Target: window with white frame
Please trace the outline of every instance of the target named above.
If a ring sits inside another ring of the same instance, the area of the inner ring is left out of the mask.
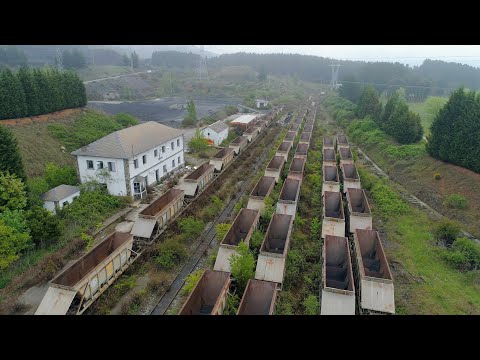
[[[182,163],[181,162],[181,158],[179,155],[178,160],[178,164]]]
[[[175,165],[175,159],[173,159],[172,162],[172,166],[174,169]]]
[[[148,163],[147,162],[147,155],[143,155],[142,158],[143,165],[144,164]]]
[[[166,174],[167,172],[167,165],[163,165],[163,173]]]
[[[180,147],[180,139],[177,139],[177,147]]]
[[[154,151],[154,156],[157,157],[158,155],[158,151],[156,148]]]
[[[103,161],[98,161],[97,164],[97,169],[102,169],[104,168]]]
[[[162,146],[162,153],[165,153],[165,146]]]
[[[134,168],[137,169],[138,167],[138,159],[134,159]]]
[[[110,172],[116,172],[115,163],[113,162],[108,162],[108,168]]]
[[[94,165],[93,160],[87,160],[87,169],[94,169]]]

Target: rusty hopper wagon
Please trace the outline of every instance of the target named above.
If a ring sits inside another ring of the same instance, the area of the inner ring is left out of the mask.
[[[377,231],[357,229],[354,234],[354,242],[356,261],[355,273],[358,293],[360,299],[359,303],[362,311],[367,313],[370,312],[388,313],[395,314],[394,289],[393,278],[379,237]]]
[[[236,217],[229,230],[221,242],[219,247],[214,266],[214,270],[231,272],[230,261],[230,257],[234,254],[238,254],[237,251],[238,245],[242,242],[249,246],[249,241],[254,231],[258,225],[260,214],[258,210],[247,209],[243,208]]]
[[[201,277],[193,290],[180,310],[179,315],[222,315],[226,304],[226,300],[231,280],[229,272],[206,270]]]
[[[294,131],[295,133],[297,132],[299,128],[299,124],[295,123],[293,123],[290,128],[290,131]]]
[[[275,178],[270,176],[262,176],[259,180],[254,188],[250,194],[249,199],[247,205],[247,209],[257,210],[262,211],[265,207],[265,198],[269,196],[273,189],[275,185]]]
[[[286,163],[290,150],[292,148],[293,144],[292,142],[284,141],[279,146],[276,152],[275,156],[283,156]]]
[[[131,234],[137,239],[151,243],[171,221],[182,210],[184,198],[184,191],[179,189],[171,188],[139,213],[137,218],[131,231]]]
[[[325,191],[334,192],[339,192],[340,190],[340,183],[339,178],[338,171],[336,166],[324,165],[323,168],[323,179],[322,192],[322,196],[324,195]]]
[[[234,149],[236,155],[238,155],[248,144],[248,138],[245,136],[240,136],[233,140],[229,145],[230,148]]]
[[[322,287],[321,296],[321,315],[355,315],[355,291],[348,239],[344,237],[332,236],[328,235],[325,239],[322,252],[323,262]]]
[[[269,124],[264,120],[260,120],[256,121],[256,122],[254,126],[260,128],[260,132],[262,132]]]
[[[313,130],[313,125],[305,125],[303,131],[306,132],[312,132]]]
[[[284,142],[289,142],[293,143],[296,135],[296,132],[294,131],[289,131],[286,135],[284,139]]]
[[[244,137],[247,137],[248,141],[248,142],[252,142],[256,138],[259,133],[259,129],[255,127],[251,127],[246,130],[245,131],[243,134]]]
[[[297,146],[295,154],[295,156],[299,157],[303,157],[306,159],[309,147],[309,144],[303,143],[299,143]]]
[[[342,164],[340,167],[342,172],[343,184],[343,192],[345,193],[348,188],[362,189],[361,188],[361,182],[355,165],[353,164]]]
[[[183,179],[183,183],[176,186],[177,188],[185,191],[185,196],[193,197],[202,192],[203,190],[213,178],[214,174],[214,165],[208,164],[203,164]]]
[[[304,170],[306,159],[302,157],[294,157],[291,164],[290,168],[288,172],[287,178],[291,178],[296,179],[302,183]]]
[[[371,230],[372,228],[372,216],[367,198],[363,189],[355,189],[349,188],[346,195],[348,204],[349,218],[349,232],[353,234],[356,229]]]
[[[302,132],[300,137],[299,144],[305,143],[306,144],[310,144],[311,134],[311,132],[306,132],[304,129],[304,132]]]
[[[322,210],[323,214],[322,219],[322,239],[329,235],[345,237],[345,216],[342,201],[342,197],[340,192],[333,192],[325,191],[324,196],[324,205]]]
[[[295,218],[297,207],[300,191],[300,180],[287,177],[284,182],[277,204],[276,213],[282,214],[291,215]]]
[[[265,171],[265,176],[273,177],[275,178],[275,182],[278,183],[280,175],[280,174],[285,163],[285,158],[282,156],[274,156],[267,166],[266,170]]]
[[[354,162],[352,154],[350,148],[340,147],[339,146],[340,161],[340,165],[347,164],[354,164]]]
[[[230,148],[223,148],[210,159],[210,164],[215,166],[215,171],[220,172],[225,168],[233,161],[234,157],[234,149]]]
[[[278,290],[276,283],[273,282],[251,279],[248,282],[239,306],[237,313],[237,315],[272,315],[274,311],[275,303]]]
[[[268,227],[266,234],[261,246],[256,268],[255,279],[270,281],[278,283],[282,283],[284,278],[286,262],[286,258],[288,250],[294,217],[290,215],[286,215],[274,213]]]
[[[336,162],[335,151],[334,149],[323,149],[323,161],[322,165],[325,166],[337,166]]]
[[[337,136],[337,142],[336,140],[337,145],[337,149],[341,148],[342,147],[349,148],[349,144],[346,136],[342,134],[338,135]]]
[[[334,149],[334,139],[330,137],[324,137],[323,140],[323,150],[328,149]]]
[[[127,233],[115,232],[102,241],[90,251],[50,281],[48,289],[34,315],[53,315],[82,314],[124,271],[139,255],[132,250],[133,236]]]

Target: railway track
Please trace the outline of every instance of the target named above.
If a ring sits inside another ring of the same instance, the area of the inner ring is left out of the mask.
[[[281,131],[279,131],[273,140],[264,150],[261,156],[257,158],[255,164],[251,167],[251,171],[249,175],[242,183],[240,190],[236,193],[234,198],[230,201],[213,223],[210,226],[206,232],[202,240],[195,250],[193,254],[177,276],[167,291],[162,296],[150,315],[164,315],[178,295],[180,290],[185,282],[185,278],[194,270],[210,246],[215,240],[216,231],[215,228],[216,225],[225,221],[227,217],[231,214],[237,201],[244,195],[251,182],[251,179],[265,159],[272,145],[277,139]]]

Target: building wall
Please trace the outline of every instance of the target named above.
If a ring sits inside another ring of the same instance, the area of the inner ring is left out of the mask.
[[[219,133],[215,132],[214,130],[209,127],[205,128],[206,129],[201,130],[202,135],[207,138],[213,141],[216,146],[220,145],[228,136],[228,128],[225,129]]]
[[[63,199],[58,202],[58,206],[61,210],[63,208],[63,204],[67,201],[70,205],[73,202],[74,198],[80,196],[80,191],[77,192]],[[55,202],[51,201],[45,201],[43,207],[48,210],[54,213],[56,213],[56,209]]]
[[[114,195],[123,196],[127,196],[127,191],[125,179],[125,171],[123,161],[123,159],[118,159],[102,157],[84,156],[77,156],[77,163],[79,172],[79,176],[82,183],[92,180],[95,180],[101,183],[107,183],[107,188],[109,193]],[[101,170],[97,169],[97,161],[102,161],[104,165],[104,169],[106,169],[109,176],[108,180],[101,176]],[[108,162],[113,162],[115,165],[115,172],[108,171]],[[94,169],[87,169],[87,160],[92,160],[94,163]]]
[[[100,182],[107,184],[107,188],[110,194],[121,196],[133,195],[133,179],[138,175],[142,176],[147,178],[147,186],[156,183],[156,169],[159,174],[159,179],[167,175],[174,170],[184,165],[185,161],[184,154],[184,139],[182,135],[157,146],[145,152],[136,155],[128,160],[128,177],[126,173],[123,159],[118,159],[88,156],[77,156],[77,161],[80,179],[82,183],[89,180],[94,179]],[[102,179],[97,168],[97,161],[103,161],[104,167],[108,172],[109,180]],[[115,172],[108,171],[108,162],[115,162]],[[87,160],[94,160],[94,169],[87,169]],[[135,168],[134,163],[135,158],[138,162],[138,168]],[[143,163],[143,156],[146,155],[146,164]],[[162,152],[162,146],[166,147],[164,152]],[[166,167],[166,173],[163,168],[164,164]],[[175,165],[172,164],[172,160],[175,160]],[[170,147],[173,141],[173,149]],[[155,156],[155,150],[157,150],[157,156]],[[180,162],[177,160],[180,156]],[[176,144],[178,139],[179,145]]]

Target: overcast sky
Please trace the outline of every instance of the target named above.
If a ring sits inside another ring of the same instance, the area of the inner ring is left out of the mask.
[[[338,59],[399,62],[412,65],[420,65],[425,58],[436,59],[467,64],[478,67],[480,67],[480,45],[205,45],[205,49],[220,54],[225,53],[244,52],[267,53],[294,53],[327,57]]]

